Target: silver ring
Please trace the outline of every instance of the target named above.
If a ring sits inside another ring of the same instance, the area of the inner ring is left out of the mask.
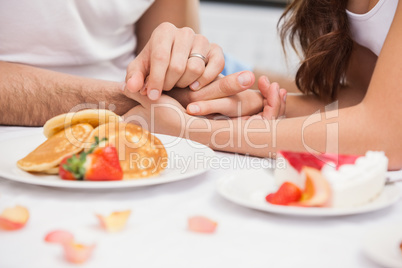
[[[192,57],[197,57],[203,60],[205,64],[206,65],[208,61],[206,57],[199,53],[191,53],[188,58],[189,59]]]

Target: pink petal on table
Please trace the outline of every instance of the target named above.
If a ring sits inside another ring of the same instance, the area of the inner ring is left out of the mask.
[[[74,237],[73,234],[67,231],[61,230],[56,230],[51,232],[50,232],[46,235],[44,240],[47,242],[54,243],[59,243],[63,245],[67,243],[70,243],[74,241]]]
[[[11,208],[6,208],[0,215],[0,229],[3,229],[8,231],[12,231],[17,230],[23,228],[26,224],[29,218],[29,211],[25,207],[16,205],[18,206],[16,206]]]
[[[78,264],[86,262],[90,257],[95,247],[95,245],[91,245],[89,246],[73,242],[69,242],[71,243],[67,243],[63,244],[64,252],[66,260],[69,262]]]
[[[190,231],[204,233],[214,233],[217,226],[217,222],[211,220],[203,216],[193,216],[188,219],[188,228]]]
[[[131,210],[126,210],[124,211],[119,211],[111,213],[109,216],[97,215],[99,214],[96,215],[98,218],[102,227],[103,228],[109,232],[117,232],[122,230],[126,225],[128,219],[131,213]]]

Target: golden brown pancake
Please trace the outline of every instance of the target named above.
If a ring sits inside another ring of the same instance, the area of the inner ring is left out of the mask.
[[[83,124],[77,124],[62,130],[45,141],[25,157],[17,162],[17,166],[25,171],[34,172],[45,172],[57,167],[65,157],[78,153],[84,149],[85,145],[87,145],[86,141],[94,128],[89,124],[85,123]]]
[[[41,173],[46,174],[53,175],[57,175],[59,172],[59,166],[55,166],[57,167],[53,167],[46,170],[41,171]]]
[[[101,140],[106,136],[107,141],[100,144],[101,147],[109,143],[115,146],[119,154],[120,163],[124,173],[123,179],[131,179],[144,178],[157,175],[167,167],[167,153],[161,141],[149,132],[136,125],[122,122],[118,123],[110,123],[101,125],[94,129],[89,140],[90,141],[95,142],[95,135]]]
[[[63,129],[76,124],[81,123],[87,123],[93,126],[94,128],[98,126],[110,122],[114,122],[122,120],[118,115],[113,112],[109,110],[101,109],[87,109],[76,112],[72,112],[59,115],[50,119],[45,123],[43,128],[44,134],[47,138],[49,138]]]

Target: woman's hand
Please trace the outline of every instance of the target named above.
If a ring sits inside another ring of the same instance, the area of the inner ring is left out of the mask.
[[[255,79],[253,73],[249,71],[244,71],[226,76],[220,76],[213,82],[198,91],[194,91],[187,89],[176,89],[167,93],[170,96],[178,100],[183,107],[186,107],[187,113],[194,115],[201,115],[220,114],[232,117],[236,117],[246,115],[252,115],[261,111],[262,111],[262,96],[256,91],[248,90],[253,84]]]
[[[254,116],[259,116],[265,119],[272,120],[280,118],[285,116],[287,91],[280,87],[278,83],[271,83],[266,76],[261,76],[258,81],[258,87],[263,97],[263,111]]]
[[[186,107],[187,113],[193,115],[200,115],[221,114],[230,117],[238,117],[258,115],[268,119],[274,119],[285,115],[286,101],[286,97],[287,93],[285,89],[279,87],[278,83],[270,83],[267,77],[261,76],[258,82],[259,91],[247,89],[253,85],[255,79],[253,73],[249,71],[245,71],[225,76],[227,77],[220,77],[215,81],[196,92],[184,89],[182,90],[174,90],[168,94],[180,102],[182,106]]]
[[[129,65],[127,69],[126,82],[126,87],[128,91],[135,92],[141,91],[144,95],[148,95],[149,99],[156,100],[160,97],[162,91],[168,91],[175,87],[183,88],[189,87],[193,90],[197,90],[210,83],[220,74],[224,67],[224,58],[222,50],[218,45],[212,44],[203,36],[199,34],[195,34],[193,30],[187,27],[181,28],[177,28],[173,24],[165,22],[159,25],[154,31],[150,39],[144,48],[140,53]],[[204,56],[205,60],[201,58]]]

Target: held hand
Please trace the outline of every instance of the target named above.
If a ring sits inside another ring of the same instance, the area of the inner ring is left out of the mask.
[[[127,69],[126,82],[126,87],[129,91],[134,92],[142,91],[142,93],[147,95],[152,100],[157,100],[160,96],[162,91],[169,91],[175,86],[180,88],[189,87],[193,90],[197,90],[213,81],[224,68],[224,57],[221,48],[215,44],[211,44],[203,35],[195,34],[193,30],[187,27],[178,29],[172,23],[161,23],[154,31],[149,41],[139,55],[129,65]]]
[[[187,113],[194,115],[207,115],[217,113],[231,117],[240,117],[259,116],[268,119],[275,119],[285,115],[287,91],[279,87],[279,83],[270,83],[266,76],[260,77],[258,82],[259,92],[254,90],[247,90],[254,82],[254,77],[253,72],[245,71],[238,73],[232,74],[225,77],[221,77],[209,85],[196,92],[192,92],[188,90],[178,91],[174,91],[169,94],[179,101],[183,106],[187,106]]]
[[[263,99],[261,95],[258,91],[250,90],[246,90],[253,85],[255,78],[253,73],[249,71],[243,71],[223,77],[220,77],[210,84],[198,91],[182,90],[176,90],[169,92],[169,95],[176,99],[185,107],[187,107],[187,113],[194,115],[206,115],[218,113],[231,117],[235,117],[249,115],[253,115],[263,110]]]
[[[287,91],[280,87],[278,83],[271,83],[266,76],[261,76],[258,82],[258,86],[260,91],[264,98],[264,106],[262,114],[264,118],[269,120],[274,119],[285,116],[286,104]]]
[[[174,99],[164,94],[156,101],[151,101],[148,97],[137,93],[127,93],[126,95],[131,98],[136,100],[139,104],[131,109],[125,114],[123,116],[124,121],[127,122],[136,124],[152,132],[165,134],[183,137],[186,126],[186,123],[190,118],[183,107]]]
[[[280,118],[285,116],[286,104],[287,91],[280,87],[278,83],[271,83],[266,76],[261,76],[258,81],[258,86],[262,96],[263,96],[263,111],[253,116],[254,117],[260,117],[268,120],[272,120]],[[249,117],[244,118],[248,119]]]

